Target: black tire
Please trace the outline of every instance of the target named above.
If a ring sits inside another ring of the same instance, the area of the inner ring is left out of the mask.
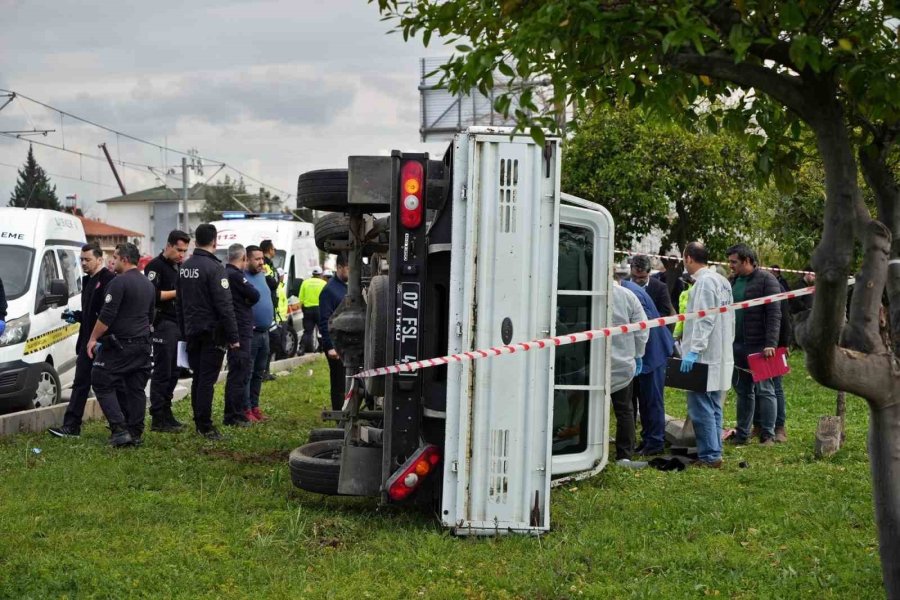
[[[369,285],[366,309],[366,327],[364,341],[364,370],[385,366],[387,339],[387,323],[389,306],[389,277],[384,275],[377,275],[372,278]],[[373,396],[385,396],[385,376],[369,377],[365,383],[366,391]]]
[[[343,212],[347,210],[348,204],[348,169],[324,169],[304,173],[300,175],[298,181],[297,204],[298,208],[335,212]]]
[[[343,440],[345,435],[345,430],[342,428],[317,428],[310,431],[308,439],[308,443],[330,440]]]
[[[34,408],[40,408],[58,404],[61,399],[61,383],[58,375],[53,366],[48,363],[44,362],[41,366],[40,372],[38,376],[38,385],[32,403]]]
[[[332,241],[345,241],[349,240],[349,216],[342,213],[331,213],[322,216],[315,224],[314,231],[315,243],[318,249],[328,253],[325,242]]]
[[[285,355],[284,358],[291,358],[297,355],[299,350],[299,338],[297,332],[291,324],[286,323],[283,325],[284,335],[284,351]]]
[[[311,492],[330,495],[337,495],[340,466],[340,456],[343,444],[343,440],[325,440],[307,444],[293,450],[290,455],[289,462],[292,481],[296,487]]]

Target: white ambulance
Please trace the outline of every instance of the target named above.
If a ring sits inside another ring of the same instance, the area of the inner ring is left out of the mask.
[[[5,331],[0,337],[0,413],[51,405],[59,402],[61,389],[72,384],[76,357],[75,347],[79,326],[67,324],[61,316],[65,309],[79,310],[81,287],[80,249],[86,242],[82,223],[76,216],[52,210],[0,207],[0,278],[3,282],[8,306]]]

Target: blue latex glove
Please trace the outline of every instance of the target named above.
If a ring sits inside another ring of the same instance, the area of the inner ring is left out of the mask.
[[[636,365],[635,372],[635,376],[637,376],[641,374],[643,362],[641,357],[637,357],[635,360]]]
[[[683,357],[680,368],[680,371],[685,373],[691,371],[699,356],[698,352],[690,352]]]
[[[0,335],[2,335],[5,330],[6,326],[6,322],[4,320],[0,320]]]

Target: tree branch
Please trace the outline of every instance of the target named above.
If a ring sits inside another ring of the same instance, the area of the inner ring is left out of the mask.
[[[842,334],[841,346],[864,353],[882,353],[886,351],[881,335],[880,320],[882,301],[882,295],[884,290],[891,242],[891,233],[885,225],[872,219],[866,227],[864,242],[864,258],[861,270],[857,276],[850,305],[850,311],[848,323]]]
[[[749,63],[735,63],[734,58],[722,52],[714,52],[704,55],[691,51],[685,50],[667,59],[673,68],[696,75],[707,75],[746,87],[751,87],[772,97],[800,116],[804,120],[809,121],[813,114],[814,106],[805,95],[799,78],[775,71],[766,67]]]

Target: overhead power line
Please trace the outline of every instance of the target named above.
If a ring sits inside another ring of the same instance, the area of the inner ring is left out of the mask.
[[[117,186],[101,182],[81,178],[44,171],[48,175],[57,178],[66,179],[105,187],[116,188]],[[0,166],[8,167],[16,170],[20,170],[19,166],[6,163],[0,162]]]
[[[247,174],[223,161],[189,152],[180,150],[163,145],[123,132],[119,131],[96,122],[73,114],[17,92],[0,88],[0,93],[12,94],[14,98],[21,98],[67,117],[98,128],[121,137],[165,151],[207,162],[224,165],[229,169],[247,179],[283,195],[285,199],[291,197],[291,193],[264,182]],[[55,146],[56,149],[70,151],[64,147]],[[149,165],[141,165],[142,168],[149,168]],[[122,160],[120,164],[125,164]]]

